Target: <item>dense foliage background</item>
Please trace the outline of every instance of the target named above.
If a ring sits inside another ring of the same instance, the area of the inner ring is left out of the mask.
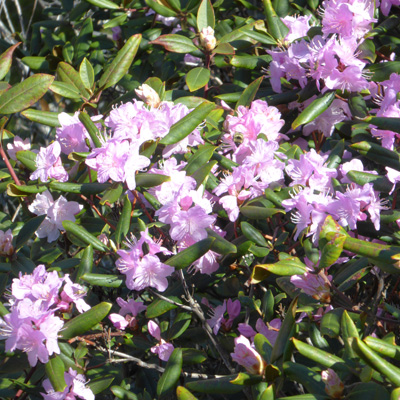
[[[399,0],[344,0],[263,0],[143,0],[30,1],[6,0],[0,4],[0,126],[1,132],[0,193],[0,316],[0,398],[21,399],[153,399],[157,398],[202,399],[400,399],[399,295],[400,217],[397,194],[400,171],[399,139],[400,121]]]

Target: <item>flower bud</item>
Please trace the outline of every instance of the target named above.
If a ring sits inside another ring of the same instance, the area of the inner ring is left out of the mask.
[[[203,28],[201,32],[200,33],[200,42],[201,44],[205,49],[209,51],[213,50],[216,46],[216,39],[214,35],[214,30],[210,27],[206,27],[208,28]]]
[[[139,88],[135,90],[136,95],[148,105],[155,108],[159,107],[161,100],[158,94],[153,88],[146,84],[141,85],[143,86],[139,86]]]
[[[5,256],[9,256],[13,254],[14,250],[12,243],[13,236],[11,231],[10,229],[5,232],[4,231],[0,231],[0,255]]]
[[[321,376],[322,380],[325,384],[325,391],[331,398],[338,399],[342,397],[342,394],[344,389],[344,385],[334,370],[333,370],[329,368],[326,370],[321,372]]]

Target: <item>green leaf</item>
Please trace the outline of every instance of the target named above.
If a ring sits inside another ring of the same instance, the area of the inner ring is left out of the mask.
[[[102,144],[100,140],[100,133],[98,129],[90,117],[86,112],[83,111],[79,113],[79,119],[83,124],[88,132],[92,140],[94,145],[98,148],[102,147]]]
[[[198,149],[194,154],[190,156],[186,165],[183,170],[187,172],[185,173],[190,176],[197,170],[209,161],[215,151],[216,147],[209,144],[201,145]]]
[[[261,76],[247,86],[247,87],[240,96],[239,100],[236,104],[236,109],[240,106],[246,106],[246,107],[250,106],[256,95],[261,83],[264,78],[265,77]]]
[[[274,363],[278,360],[284,357],[287,347],[291,345],[290,340],[293,336],[295,328],[295,318],[297,306],[297,296],[290,304],[280,329],[271,353],[271,363]]]
[[[378,117],[368,117],[368,118],[364,120],[369,123],[378,127],[379,129],[393,131],[393,132],[400,133],[400,118]]]
[[[112,386],[110,389],[112,393],[117,397],[115,398],[126,400],[139,400],[138,396],[132,392],[129,391],[120,387],[121,386]]]
[[[242,386],[246,385],[247,386],[251,386],[258,383],[262,381],[262,376],[260,375],[246,374],[248,373],[239,372],[238,376],[235,378],[231,380],[231,383]]]
[[[129,231],[131,219],[132,206],[132,202],[129,199],[128,195],[124,195],[124,203],[122,212],[119,218],[115,233],[115,240],[117,244],[120,244],[122,240],[127,234]]]
[[[107,375],[109,376],[102,376],[98,378],[92,379],[87,384],[87,385],[93,393],[93,394],[97,394],[100,393],[108,388],[114,380],[116,378],[113,376]]]
[[[341,254],[343,250],[344,243],[346,240],[346,235],[339,233],[335,234],[329,241],[328,240],[322,249],[320,261],[318,266],[318,270],[330,267],[332,265],[337,261]]]
[[[213,49],[212,53],[215,54],[224,54],[228,55],[235,54],[235,50],[233,46],[228,43],[220,43]]]
[[[22,42],[19,42],[14,45],[8,48],[5,52],[1,54],[0,59],[0,80],[3,80],[4,78],[7,74],[11,67],[12,63],[12,57],[15,50]]]
[[[207,358],[204,353],[200,350],[199,350],[192,348],[182,348],[183,354],[183,363],[186,365],[197,365],[202,363],[207,360]]]
[[[246,217],[250,219],[263,219],[268,218],[278,213],[282,213],[284,214],[286,213],[282,210],[274,208],[270,208],[257,206],[244,206],[240,208],[241,213]]]
[[[0,97],[0,114],[10,114],[18,112],[33,105],[41,98],[42,98],[47,91],[54,80],[53,76],[45,74],[36,74],[21,82],[11,88]]]
[[[58,117],[58,113],[48,111],[44,111],[33,109],[28,109],[21,112],[21,115],[34,122],[37,122],[41,124],[53,127],[60,127],[61,125],[59,122]]]
[[[348,102],[349,107],[351,112],[353,116],[359,119],[362,119],[368,116],[368,107],[367,109],[366,103],[362,95],[359,93],[352,92],[350,95]]]
[[[300,384],[304,386],[307,391],[317,395],[325,395],[325,385],[322,381],[321,377],[321,373],[318,373],[305,366],[298,363],[288,362],[283,363],[283,369],[286,376],[291,380]]]
[[[209,237],[202,240],[181,251],[177,254],[165,261],[165,264],[175,267],[177,269],[182,269],[188,267],[210,250],[211,246],[215,239],[213,237]]]
[[[72,193],[88,195],[98,194],[110,188],[112,184],[108,183],[82,183],[84,184],[77,183],[61,182],[55,181],[51,181],[49,185],[50,189],[67,193]]]
[[[348,372],[349,368],[343,359],[339,357],[305,343],[294,338],[293,337],[293,342],[297,350],[304,356],[325,367],[343,370]]]
[[[56,81],[54,82],[53,82],[49,89],[53,92],[63,97],[71,99],[77,99],[81,97],[81,95],[79,91],[76,87],[69,83]]]
[[[388,343],[384,340],[370,336],[369,336],[364,339],[364,341],[370,348],[378,353],[382,354],[383,356],[392,358],[396,360],[400,360],[400,346],[396,346],[395,344]]]
[[[33,194],[41,193],[47,190],[47,187],[43,185],[17,185],[13,183],[9,183],[7,187],[7,193],[9,196],[16,197],[24,197]]]
[[[392,73],[400,74],[400,61],[389,61],[387,62],[374,64],[370,64],[365,67],[365,70],[373,73],[371,80],[375,82],[381,82],[389,79]]]
[[[155,299],[157,300],[153,300],[151,304],[147,307],[146,312],[146,317],[150,319],[155,318],[173,309],[177,308],[177,306],[176,305],[161,299]],[[171,300],[179,304],[182,304],[182,302],[178,297],[174,296],[164,296]]]
[[[169,181],[172,179],[168,176],[159,174],[141,173],[137,173],[135,177],[137,187],[143,187],[147,188],[154,187],[160,185],[165,182]]]
[[[283,40],[289,31],[288,27],[283,23],[281,19],[276,13],[272,5],[271,0],[263,0],[264,10],[266,17],[267,28],[269,33],[277,40]]]
[[[66,340],[70,339],[74,337],[79,336],[85,333],[90,330],[105,318],[109,312],[113,304],[105,302],[102,302],[93,307],[89,310],[84,313],[77,316],[71,320],[66,323],[63,328],[60,332],[61,337]]]
[[[64,374],[65,370],[63,360],[58,356],[49,359],[45,366],[46,374],[49,379],[51,384],[53,388],[56,392],[63,392],[67,385],[64,378]]]
[[[351,338],[358,337],[359,337],[359,335],[358,331],[354,322],[345,309],[344,311],[341,320],[341,335],[344,342],[345,349],[348,357],[351,358],[355,358],[355,354],[351,346]]]
[[[384,166],[387,166],[400,171],[400,158],[398,153],[391,150],[385,148],[378,144],[365,141],[354,143],[355,144],[350,145],[351,148],[356,150],[362,155],[375,162]]]
[[[176,34],[168,34],[164,35],[160,35],[157,39],[149,43],[163,46],[167,51],[178,53],[189,53],[197,50],[197,47],[193,44],[192,40],[184,36]]]
[[[203,184],[205,184],[209,176],[211,171],[217,163],[218,162],[214,160],[207,163],[201,167],[192,174],[192,178],[195,179],[196,183],[196,191]]]
[[[272,351],[272,345],[264,335],[258,333],[258,334],[255,335],[254,340],[254,345],[257,351],[268,365],[270,363]]]
[[[331,338],[337,338],[340,333],[341,322],[343,311],[341,308],[337,308],[328,312],[323,315],[321,322],[320,330],[322,335],[327,336]]]
[[[18,249],[25,245],[32,236],[37,230],[46,217],[46,215],[41,215],[31,219],[26,223],[23,226],[19,232],[16,239],[16,249]]]
[[[355,352],[371,367],[378,372],[383,375],[392,383],[398,388],[400,385],[400,369],[387,361],[381,357],[374,351],[370,348],[362,341],[358,338],[354,338],[352,341],[352,347]]]
[[[244,221],[242,221],[240,226],[242,231],[244,235],[247,239],[251,240],[258,245],[263,247],[267,247],[268,246],[267,242],[261,232],[259,231],[250,224]]]
[[[356,183],[362,186],[367,183],[371,183],[376,191],[388,193],[392,190],[393,184],[384,176],[374,174],[361,171],[352,170],[347,172],[347,176],[351,181]]]
[[[218,394],[233,394],[238,393],[243,390],[242,386],[231,383],[238,375],[236,373],[235,375],[225,376],[215,379],[201,380],[189,382],[185,385],[189,390],[201,393],[206,393],[215,395]]]
[[[220,254],[224,255],[237,252],[237,248],[234,244],[227,240],[222,237],[211,229],[210,228],[206,228],[209,237],[211,237],[215,239],[212,244],[210,248],[210,250],[214,251]]]
[[[182,370],[182,362],[183,364],[182,355],[182,349],[178,348],[175,348],[170,357],[167,363],[165,370],[157,384],[157,394],[160,399],[172,392],[178,381]]]
[[[113,2],[109,0],[86,0],[87,2],[96,6],[100,8],[108,9],[112,10],[113,9],[119,9],[120,7],[116,4]]]
[[[63,220],[62,224],[65,230],[75,236],[80,240],[89,245],[91,244],[95,250],[106,252],[109,251],[108,247],[106,246],[98,239],[90,233],[82,226],[78,225],[74,222],[67,220]]]
[[[198,32],[200,32],[205,28],[210,27],[214,30],[215,23],[215,19],[213,7],[210,0],[202,0],[198,10],[197,17],[197,24]]]
[[[69,64],[64,62],[60,62],[57,67],[56,71],[57,75],[61,81],[71,85],[80,93],[83,98],[88,99],[90,98],[90,94],[85,87],[82,81],[78,72]]]
[[[180,400],[197,400],[197,399],[189,390],[182,386],[178,386],[176,391],[177,399]]]
[[[383,385],[375,382],[366,382],[364,383],[359,383],[354,386],[351,391],[346,394],[346,400],[389,400],[390,396],[388,392]],[[399,398],[393,398],[393,400],[397,400]]]
[[[255,40],[263,44],[268,45],[277,45],[277,41],[271,36],[263,33],[248,29],[239,29],[240,33],[241,32],[250,38]]]
[[[190,324],[191,320],[191,315],[190,313],[180,312],[175,319],[174,322],[168,331],[168,341],[174,340],[180,336],[186,331]]]
[[[36,169],[36,160],[37,154],[32,152],[32,151],[27,150],[23,150],[21,151],[17,151],[16,153],[16,157],[18,161],[19,161],[30,170],[33,171],[37,170]]]
[[[196,91],[197,90],[207,85],[209,81],[210,77],[210,70],[206,68],[200,67],[196,67],[198,68],[191,69],[187,75],[186,76],[186,84],[188,85],[190,92]],[[205,1],[211,1],[209,0],[202,0]]]
[[[177,143],[185,138],[194,130],[198,127],[207,116],[215,107],[214,103],[207,102],[203,102],[186,116],[171,126],[169,133],[159,142],[162,144],[168,145]]]
[[[309,105],[301,113],[295,120],[292,124],[292,129],[294,130],[301,125],[307,124],[312,121],[320,115],[329,108],[335,98],[335,92],[327,92],[321,95]]]
[[[94,286],[110,287],[115,288],[119,287],[123,283],[123,279],[121,279],[116,275],[100,274],[88,273],[83,274],[80,279]]]
[[[77,281],[77,284],[80,279],[84,279],[81,277],[86,274],[91,272],[93,268],[93,246],[89,244],[83,252],[83,254],[76,274],[75,281],[76,283]]]
[[[99,81],[99,87],[103,90],[118,83],[120,79],[124,77],[127,73],[131,65],[139,47],[142,38],[142,34],[135,34],[129,38],[121,50],[119,50],[116,56],[108,67],[106,68]]]
[[[153,0],[145,0],[146,4],[158,14],[159,14],[166,17],[176,17],[177,13],[168,5],[168,7],[163,4]]]

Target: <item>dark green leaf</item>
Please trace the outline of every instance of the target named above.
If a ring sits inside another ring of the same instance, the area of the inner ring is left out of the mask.
[[[20,249],[23,245],[27,243],[27,242],[37,230],[46,217],[46,215],[41,215],[31,219],[26,223],[23,226],[19,232],[16,239],[16,249]]]
[[[191,69],[187,75],[186,76],[186,84],[188,85],[190,92],[196,91],[197,90],[207,85],[209,81],[210,77],[210,70],[203,67],[196,67],[198,68]],[[209,0],[202,0],[205,1],[211,1]]]
[[[157,44],[162,46],[168,51],[178,53],[189,53],[197,50],[197,48],[190,39],[184,36],[176,34],[167,34],[165,35],[161,35],[156,39],[149,43],[153,44]]]
[[[93,268],[93,247],[94,246],[90,245],[83,251],[83,253],[76,275],[75,280],[77,283],[80,279],[84,279],[81,277],[86,274],[91,272]]]
[[[110,9],[119,9],[120,7],[116,4],[113,2],[109,0],[86,0],[87,2],[96,6],[100,8]]]
[[[57,74],[60,80],[75,87],[78,92],[86,99],[90,99],[90,94],[85,87],[80,77],[78,72],[70,65],[64,62],[60,62],[57,67]]]
[[[214,30],[215,20],[215,19],[213,7],[210,0],[202,0],[198,10],[197,17],[197,27],[199,32],[200,32],[205,28],[210,27]]]
[[[6,75],[10,69],[10,68],[12,64],[12,57],[15,50],[21,43],[22,42],[19,42],[14,45],[8,48],[5,52],[0,55],[0,80],[3,80]]]
[[[157,394],[160,399],[172,392],[178,381],[182,370],[182,366],[183,362],[182,357],[182,349],[178,348],[175,348],[168,361],[165,370],[157,384]]]
[[[21,112],[21,115],[34,122],[37,122],[41,124],[53,127],[60,127],[61,125],[59,122],[58,117],[58,113],[48,111],[44,111],[32,109],[28,109]]]
[[[85,273],[85,274],[81,276],[81,280],[85,281],[93,286],[112,287],[114,288],[119,287],[123,283],[123,279],[121,279],[116,275],[97,274],[91,273]]]
[[[246,107],[250,106],[256,95],[262,81],[264,77],[262,76],[261,76],[247,86],[247,87],[243,92],[240,97],[236,105],[236,109],[240,106],[246,106]]]
[[[67,387],[64,377],[65,368],[64,370],[64,364],[62,360],[58,355],[54,357],[49,359],[45,366],[46,374],[50,381],[54,390],[58,392],[62,392]]]
[[[124,195],[124,203],[122,212],[119,218],[115,233],[115,240],[117,244],[120,244],[122,240],[127,234],[129,232],[131,217],[132,208],[132,204],[130,200],[129,199],[128,195]]]

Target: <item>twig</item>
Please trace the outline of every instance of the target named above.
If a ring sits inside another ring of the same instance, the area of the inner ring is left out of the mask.
[[[19,21],[21,28],[22,35],[26,40],[26,33],[23,20],[22,11],[21,7],[19,3],[19,0],[14,0],[15,6],[17,10],[17,13]]]
[[[147,289],[150,293],[167,302],[174,305],[187,311],[193,311],[192,308],[183,304],[181,304],[170,299],[156,292],[151,289]]]
[[[186,300],[187,300],[193,312],[198,318],[201,322],[203,328],[210,340],[213,345],[219,354],[224,364],[230,373],[235,373],[235,369],[232,366],[229,360],[224,351],[218,343],[216,339],[213,335],[212,329],[207,322],[202,310],[198,304],[191,295],[189,290],[182,270],[179,270],[179,274],[182,282],[184,291],[186,296]]]

